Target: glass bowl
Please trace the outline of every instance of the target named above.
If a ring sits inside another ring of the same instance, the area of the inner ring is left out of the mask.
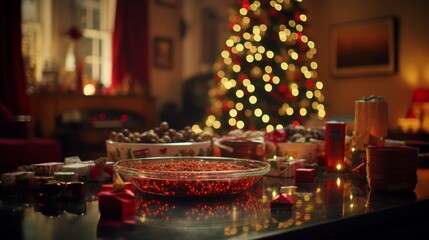
[[[191,156],[189,157],[158,157],[129,159],[117,161],[114,165],[114,169],[127,181],[130,181],[140,192],[158,195],[171,196],[206,196],[232,194],[243,192],[253,186],[259,179],[270,171],[270,164],[261,161],[245,159],[207,156]]]
[[[205,156],[210,155],[212,146],[210,140],[206,141],[198,142],[187,142],[165,143],[131,143],[115,142],[111,140],[106,140],[107,156],[109,160],[114,161],[129,159],[139,158],[154,157],[177,156]]]

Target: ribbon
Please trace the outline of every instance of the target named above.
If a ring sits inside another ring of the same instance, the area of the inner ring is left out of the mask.
[[[265,140],[273,142],[277,145],[278,142],[286,142],[288,140],[286,132],[285,133],[284,129],[279,129],[281,130],[275,130],[269,133],[266,133],[264,136]]]
[[[96,178],[101,171],[103,171],[109,175],[109,177],[112,177],[113,175],[113,168],[107,166],[106,163],[106,158],[99,158],[95,160],[94,159],[95,166],[90,172],[89,174],[92,179],[96,179]]]

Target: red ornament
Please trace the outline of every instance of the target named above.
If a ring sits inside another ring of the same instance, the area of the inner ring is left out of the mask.
[[[241,75],[240,73],[237,79],[237,80],[239,83],[243,83],[244,79],[248,78],[248,75],[243,73],[241,73]]]
[[[233,26],[236,24],[234,22],[230,22],[228,25],[228,28],[231,32],[233,30]]]
[[[278,92],[284,94],[288,92],[288,86],[287,88],[286,84],[283,84],[278,87]]]
[[[268,141],[274,142],[275,143],[282,142],[286,142],[288,138],[286,132],[285,133],[284,129],[277,129],[273,131],[264,135],[264,139]]]
[[[295,21],[299,22],[302,20],[300,19],[301,13],[300,12],[296,12],[295,17]]]
[[[222,105],[223,107],[223,111],[229,111],[230,109],[228,106],[228,104],[226,100],[225,101],[224,100]]]
[[[250,4],[248,0],[243,0],[242,3],[242,8],[246,8],[244,9],[248,10],[250,9]]]
[[[292,125],[295,127],[299,126],[301,124],[297,121],[293,121]]]

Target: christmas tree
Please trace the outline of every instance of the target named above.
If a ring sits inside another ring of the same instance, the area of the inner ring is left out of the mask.
[[[235,1],[229,11],[229,21],[228,30],[230,34],[225,43],[225,48],[221,53],[221,58],[215,65],[215,76],[212,80],[211,87],[209,91],[210,104],[205,122],[206,126],[220,133],[225,133],[233,129],[252,130],[262,130],[268,132],[291,125],[304,125],[308,119],[323,119],[325,115],[324,98],[322,93],[323,83],[317,79],[317,69],[318,65],[314,59],[316,52],[315,45],[304,32],[307,17],[301,5],[302,0],[257,0],[253,1],[243,0]]]

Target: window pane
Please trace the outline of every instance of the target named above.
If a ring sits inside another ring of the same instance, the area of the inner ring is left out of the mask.
[[[22,14],[22,19],[25,21],[39,21],[38,8],[38,2],[35,0],[22,0],[22,8],[21,6]]]
[[[101,57],[103,56],[102,52],[103,54],[103,43],[102,39],[98,39],[99,45],[98,43],[99,47],[99,51],[98,54],[99,52],[98,56]]]
[[[102,66],[101,64],[98,64],[99,68],[98,67],[99,72],[99,76],[98,74],[99,78],[96,80],[99,82],[101,82],[101,78],[103,77]]]
[[[88,3],[88,1],[82,0],[73,0],[71,4],[72,13],[71,16],[71,21],[73,25],[78,27],[81,28],[86,28],[88,24],[87,12],[86,10]]]
[[[101,27],[100,20],[101,15],[100,12],[100,0],[93,0],[92,3],[92,12],[93,14],[92,19],[93,19],[91,28],[98,29],[102,28]]]
[[[81,50],[81,54],[85,56],[90,55],[92,55],[92,39],[85,37],[83,37],[80,42],[79,48],[80,46]]]
[[[83,69],[84,76],[85,76],[91,79],[93,78],[92,75],[92,64],[90,64],[86,62],[85,61],[84,67],[84,71]]]
[[[84,74],[92,80],[104,82],[106,85],[110,85],[111,65],[111,60],[105,61],[107,60],[102,61],[101,57],[110,57],[110,53],[111,49],[110,44],[111,33],[101,31],[101,26],[107,26],[106,21],[109,19],[103,18],[105,13],[108,9],[105,1],[101,0],[69,0],[71,3],[73,25],[79,27],[83,32],[83,36],[79,42],[79,54],[85,59]]]

